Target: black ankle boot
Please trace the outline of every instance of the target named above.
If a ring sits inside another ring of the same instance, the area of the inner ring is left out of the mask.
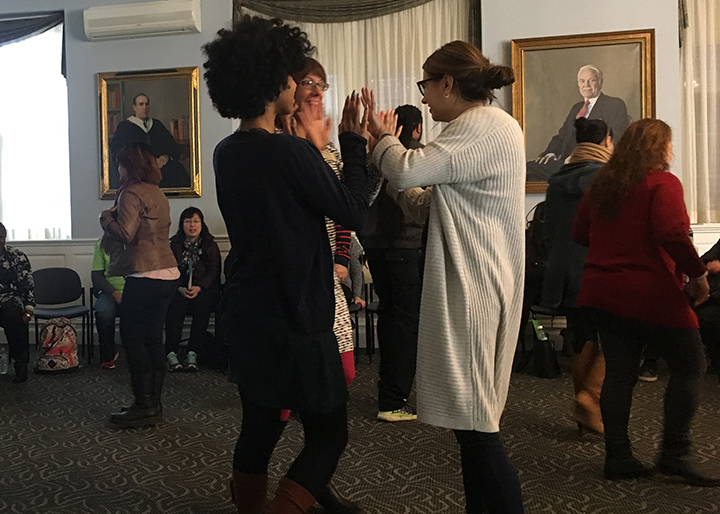
[[[28,361],[22,362],[15,361],[14,364],[15,374],[15,378],[13,379],[13,383],[21,383],[27,381],[28,377]]]
[[[670,457],[661,456],[658,461],[657,466],[658,471],[666,476],[677,477],[681,478],[688,485],[699,487],[720,487],[720,479],[706,476],[696,470],[692,464],[684,458]]]
[[[654,467],[644,464],[633,456],[621,459],[614,459],[606,458],[604,469],[604,478],[608,480],[627,480],[650,476],[654,473]]]
[[[633,456],[631,444],[628,440],[608,440],[607,437],[605,442],[606,450],[606,455],[604,469],[604,478],[608,480],[629,480],[649,476],[654,473],[655,468],[644,464]]]
[[[324,490],[316,496],[316,500],[329,514],[360,514],[362,511],[359,505],[343,497],[331,483],[329,483]]]

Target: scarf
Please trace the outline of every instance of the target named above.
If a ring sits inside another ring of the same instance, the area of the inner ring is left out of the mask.
[[[586,161],[594,161],[607,163],[612,153],[610,150],[603,146],[594,143],[584,142],[577,145],[565,162],[567,164],[571,164]]]
[[[191,242],[186,239],[183,243],[183,253],[181,261],[179,264],[179,268],[182,273],[185,274],[190,278],[192,270],[196,269],[196,265],[199,260],[202,253],[201,242],[201,237],[199,237],[193,242]]]

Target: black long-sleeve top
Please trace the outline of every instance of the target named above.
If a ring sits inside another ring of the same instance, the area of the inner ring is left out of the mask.
[[[280,316],[299,331],[310,334],[332,330],[334,316],[333,261],[325,225],[325,216],[351,230],[359,230],[365,222],[368,204],[366,169],[365,139],[353,133],[341,133],[340,141],[344,166],[344,183],[340,182],[316,148],[306,140],[291,135],[271,134],[261,129],[233,133],[218,144],[215,151],[214,160],[218,201],[236,257],[226,290],[230,308],[244,312]]]

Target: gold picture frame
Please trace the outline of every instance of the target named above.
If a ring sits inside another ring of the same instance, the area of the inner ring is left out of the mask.
[[[168,69],[101,73],[97,74],[100,117],[101,164],[100,196],[103,200],[115,198],[120,181],[115,158],[118,152],[129,143],[137,141],[148,142],[156,155],[163,174],[163,180],[159,186],[168,197],[201,197],[199,114],[199,72],[197,66]]]
[[[612,129],[615,125],[613,137],[616,143],[627,124],[638,119],[655,116],[655,56],[654,29],[626,31],[511,40],[512,66],[516,78],[512,92],[512,110],[525,135],[528,162],[527,169],[526,193],[544,193],[547,187],[547,178],[558,169],[567,156],[562,153],[545,165],[535,161],[552,149],[561,147],[565,149],[574,146],[574,116],[580,115],[584,98],[579,91],[578,74],[582,67],[589,65],[601,71],[599,93],[587,117],[604,119]],[[623,121],[623,103],[627,118]]]

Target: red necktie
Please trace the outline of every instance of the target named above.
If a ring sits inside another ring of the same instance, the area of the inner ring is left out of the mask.
[[[585,100],[583,107],[581,109],[576,116],[576,119],[578,119],[586,116],[588,112],[589,104],[589,100]]]

